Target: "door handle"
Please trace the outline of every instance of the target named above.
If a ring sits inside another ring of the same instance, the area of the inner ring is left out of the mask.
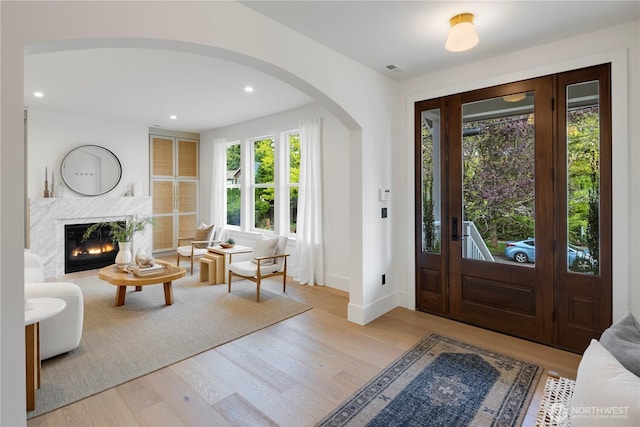
[[[459,240],[458,233],[458,218],[456,217],[452,217],[452,233],[451,238],[453,241],[457,241]]]

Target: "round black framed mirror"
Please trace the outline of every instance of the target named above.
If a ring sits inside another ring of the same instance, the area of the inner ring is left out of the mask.
[[[119,183],[122,173],[121,163],[114,153],[103,147],[95,145],[84,145],[71,150],[65,157],[62,162],[61,171],[62,178],[67,186],[72,190],[82,195],[93,196],[104,194],[112,190]]]

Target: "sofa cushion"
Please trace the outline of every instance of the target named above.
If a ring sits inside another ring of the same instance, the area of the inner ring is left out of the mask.
[[[264,257],[271,256],[275,255],[278,242],[278,237],[269,237],[264,235],[260,235],[256,240],[253,253],[253,257]],[[261,265],[270,265],[274,264],[274,260],[272,259],[261,261]],[[256,260],[252,258],[252,262],[257,264]]]
[[[640,409],[638,403],[640,399],[640,379],[628,370],[604,347],[596,340],[592,340],[579,365],[572,398],[570,415],[572,426],[600,426],[604,427],[625,426],[640,426]]]
[[[599,340],[600,344],[604,347],[627,369],[640,378],[640,324],[631,312],[628,313],[603,332]]]

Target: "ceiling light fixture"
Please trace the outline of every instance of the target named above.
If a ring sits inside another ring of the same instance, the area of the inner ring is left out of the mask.
[[[445,45],[446,49],[453,52],[460,52],[468,50],[478,45],[479,39],[473,23],[474,14],[470,13],[461,13],[451,18],[450,23],[451,27]]]
[[[511,103],[518,102],[524,100],[527,96],[525,92],[521,92],[523,93],[518,93],[504,96],[502,97],[505,102],[509,102]]]
[[[45,95],[42,92],[38,91],[37,91],[33,93],[34,96],[38,98],[41,98]]]
[[[254,88],[251,86],[246,86],[244,89],[245,92],[249,93],[253,92]]]
[[[170,115],[170,119],[172,120],[176,120],[177,118],[177,116],[175,115]]]

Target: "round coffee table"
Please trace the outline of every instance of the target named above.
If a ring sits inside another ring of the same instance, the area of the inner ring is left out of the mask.
[[[163,261],[156,260],[155,263],[164,265],[164,269],[155,273],[143,276],[139,276],[127,271],[121,271],[117,265],[113,265],[102,268],[98,273],[99,278],[117,287],[115,302],[115,306],[121,306],[125,304],[126,286],[135,286],[136,291],[141,291],[143,286],[163,283],[164,287],[165,301],[166,305],[173,305],[172,281],[183,277],[186,273],[186,269],[178,267]]]

